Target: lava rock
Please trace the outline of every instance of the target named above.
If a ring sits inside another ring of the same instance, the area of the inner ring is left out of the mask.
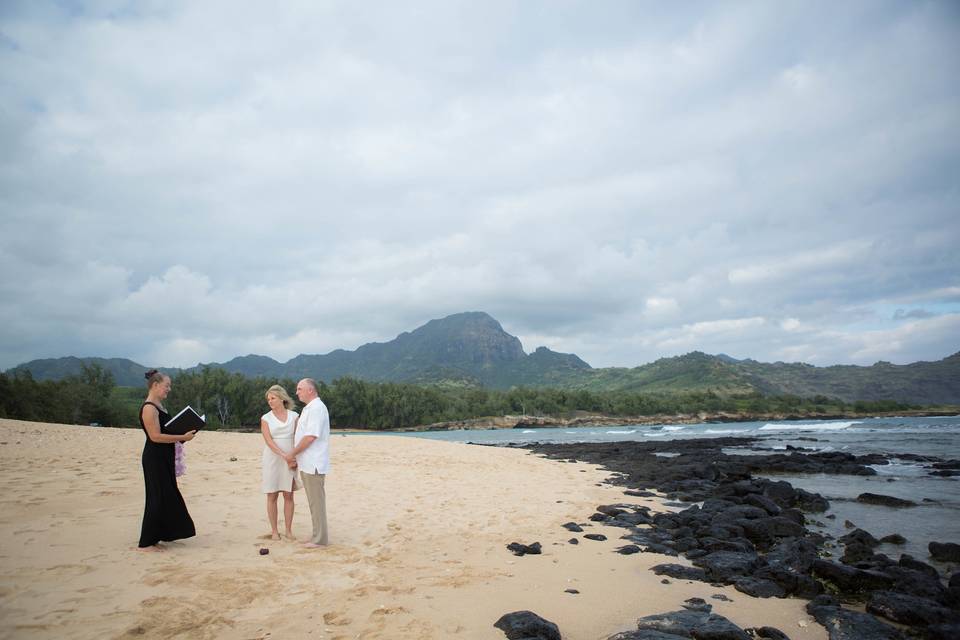
[[[845,535],[840,537],[838,541],[846,545],[853,543],[861,544],[867,547],[872,548],[879,546],[880,542],[873,535],[862,529],[858,528]]]
[[[759,507],[768,513],[773,516],[778,516],[783,511],[778,504],[766,496],[755,493],[752,493],[742,500],[746,503],[755,507]]]
[[[930,542],[928,548],[930,555],[936,560],[943,562],[960,562],[960,545],[953,543]]]
[[[606,536],[602,534],[584,534],[584,538],[596,541],[603,541],[608,540]]]
[[[503,631],[509,640],[561,640],[561,635],[557,625],[529,611],[524,610],[509,613],[502,616],[493,626]]]
[[[856,500],[861,503],[884,506],[896,508],[906,508],[918,506],[916,502],[881,494],[867,493],[863,493],[857,496]]]
[[[883,617],[900,624],[923,627],[945,623],[960,623],[960,613],[956,612],[944,607],[933,601],[907,594],[888,591],[879,591],[872,593],[865,609],[871,613]]]
[[[629,513],[626,509],[616,505],[600,505],[595,509],[599,512],[611,517],[615,517],[619,515]]]
[[[677,640],[677,638],[695,638],[705,640],[751,640],[750,636],[739,627],[723,616],[703,611],[682,610],[648,616],[637,620],[637,631],[622,632],[609,637],[608,640]]]
[[[875,571],[864,570],[839,564],[819,559],[812,564],[812,573],[816,576],[832,583],[843,593],[859,593],[879,589],[889,589],[893,584],[894,580],[888,575]]]
[[[926,574],[936,579],[939,579],[939,573],[935,568],[928,564],[918,560],[907,554],[902,554],[898,563],[901,567]]]
[[[705,570],[698,567],[693,567],[677,564],[659,564],[650,568],[657,575],[665,575],[677,579],[689,580],[707,582],[708,578]]]
[[[713,610],[711,605],[701,598],[695,597],[686,600],[682,606],[685,609],[693,611],[699,611],[709,613]]]
[[[762,598],[776,597],[781,598],[786,597],[787,593],[779,584],[770,580],[756,578],[754,577],[745,577],[737,580],[734,585],[737,590],[751,596]]]
[[[827,596],[819,596],[807,605],[806,610],[815,620],[826,628],[831,639],[838,640],[906,640],[905,636],[898,630],[882,622],[870,614],[847,610],[839,606],[834,598]]]
[[[788,636],[785,633],[774,627],[765,626],[763,627],[748,628],[745,631],[754,638],[760,638],[768,640],[790,640]]]
[[[566,530],[573,532],[581,532],[584,530],[577,523],[573,522],[569,522],[562,525]]]
[[[512,552],[517,556],[522,556],[528,554],[537,555],[542,553],[541,543],[537,542],[527,545],[515,542],[511,542],[506,548]]]
[[[759,565],[759,557],[755,554],[735,552],[718,551],[693,561],[694,565],[703,568],[710,580],[726,583],[731,583],[738,577],[750,575]]]

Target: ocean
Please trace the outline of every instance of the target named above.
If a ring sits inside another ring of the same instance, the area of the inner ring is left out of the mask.
[[[849,522],[879,538],[897,532],[908,540],[904,545],[883,544],[877,551],[896,559],[902,552],[931,563],[926,546],[931,541],[960,543],[960,477],[929,476],[929,465],[897,457],[906,454],[932,456],[945,460],[960,460],[960,417],[889,417],[847,420],[726,423],[720,424],[617,426],[565,428],[478,430],[395,433],[397,437],[415,437],[457,442],[493,445],[551,443],[669,440],[718,437],[754,437],[760,439],[751,447],[725,450],[730,454],[748,455],[785,451],[788,445],[813,451],[842,451],[858,455],[880,453],[891,457],[889,465],[873,465],[876,476],[855,476],[824,474],[765,475],[770,478],[789,481],[793,486],[821,494],[831,502],[829,512],[810,515],[817,524],[809,528],[838,537],[850,531]],[[914,501],[919,506],[908,508],[893,508],[859,503],[854,499],[863,492],[883,494]]]

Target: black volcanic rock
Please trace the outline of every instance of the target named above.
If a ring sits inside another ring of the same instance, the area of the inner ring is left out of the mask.
[[[818,622],[826,628],[831,640],[906,640],[905,636],[897,629],[880,621],[872,615],[842,608],[836,600],[828,596],[819,596],[807,605],[806,610]]]
[[[660,564],[650,568],[657,575],[665,575],[677,579],[689,580],[707,582],[708,578],[705,570],[701,568],[677,564]]]
[[[872,593],[866,607],[867,612],[883,617],[900,624],[923,627],[946,623],[960,623],[960,612],[949,609],[931,600],[903,593],[884,591],[878,591]]]
[[[960,562],[960,544],[952,543],[929,542],[928,549],[931,556],[936,560],[944,562]]]
[[[517,542],[512,542],[505,547],[517,556],[522,556],[527,554],[534,555],[538,555],[542,553],[542,548],[540,542],[535,542],[529,545],[522,544]]]
[[[493,626],[504,632],[509,640],[561,640],[561,635],[557,625],[530,611],[524,610],[509,613],[504,615],[496,621]]]
[[[857,496],[857,501],[862,503],[876,505],[898,508],[907,508],[917,506],[917,503],[912,501],[881,494],[867,493],[863,493]]]

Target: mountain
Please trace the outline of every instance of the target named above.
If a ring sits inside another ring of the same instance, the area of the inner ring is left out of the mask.
[[[680,356],[660,359],[652,363],[631,369],[619,368],[593,369],[580,379],[565,386],[595,390],[618,390],[644,392],[714,391],[720,393],[746,393],[757,392],[767,395],[795,395],[805,397],[821,395],[846,401],[887,399],[919,404],[960,404],[960,352],[938,361],[896,365],[886,362],[879,362],[870,366],[842,365],[818,367],[803,363],[763,363],[752,360],[736,360],[727,356],[715,356],[697,352]]]
[[[753,393],[807,396],[822,395],[847,401],[888,399],[919,404],[960,404],[960,352],[936,362],[918,362],[902,366],[881,361],[871,366],[840,365],[821,368],[802,363],[766,363],[694,352],[631,368],[593,368],[574,354],[562,354],[541,346],[528,355],[517,338],[504,331],[500,323],[484,312],[468,312],[433,320],[390,341],[366,344],[353,351],[338,350],[322,355],[301,354],[284,363],[259,355],[247,355],[222,363],[202,364],[186,371],[194,371],[209,366],[250,377],[291,378],[314,377],[328,382],[347,375],[367,380],[503,388],[521,386],[654,393],[712,390],[724,394]],[[37,379],[58,379],[80,373],[82,363],[95,363],[112,372],[118,385],[141,386],[146,367],[125,359],[81,358],[70,357],[32,361],[11,369],[10,373],[29,371]]]
[[[96,364],[113,374],[115,383],[120,386],[140,386],[145,384],[144,373],[149,369],[131,360],[123,358],[77,357],[70,356],[52,359],[38,359],[17,366],[6,372],[15,375],[29,372],[37,380],[59,380],[69,376],[80,375],[84,364],[88,366]],[[178,372],[176,369],[162,369],[171,374]]]
[[[554,380],[562,379],[571,370],[589,370],[589,365],[573,355],[557,353],[542,347],[529,356],[525,353],[518,338],[504,331],[500,323],[486,313],[466,312],[431,321],[411,332],[405,332],[387,343],[368,343],[353,351],[337,350],[325,355],[300,355],[283,364],[262,356],[243,356],[221,364],[213,363],[209,365],[250,376],[286,377],[297,378],[309,376],[328,381],[344,376],[351,376],[373,381],[398,381],[424,383],[447,381],[501,388],[519,384],[543,386]]]

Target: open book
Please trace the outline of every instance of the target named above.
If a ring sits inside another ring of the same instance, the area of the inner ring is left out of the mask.
[[[184,435],[190,431],[202,429],[205,425],[205,417],[198,414],[193,408],[188,405],[163,425],[162,432],[172,435]]]

